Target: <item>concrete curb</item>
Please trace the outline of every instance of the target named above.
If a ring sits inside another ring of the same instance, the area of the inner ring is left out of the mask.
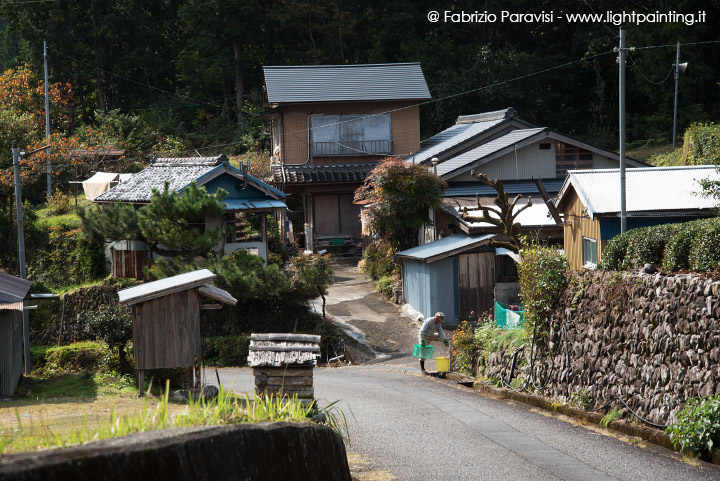
[[[600,422],[605,414],[586,411],[581,409],[559,403],[553,402],[549,399],[539,395],[521,392],[494,386],[474,380],[472,389],[483,395],[498,399],[510,399],[516,401],[551,412],[557,413],[600,426]],[[642,426],[620,419],[615,419],[608,424],[607,428],[629,436],[639,437],[648,442],[679,452],[673,445],[668,435],[658,429]],[[445,379],[456,382],[466,382],[472,379],[456,373],[449,373],[445,375]]]

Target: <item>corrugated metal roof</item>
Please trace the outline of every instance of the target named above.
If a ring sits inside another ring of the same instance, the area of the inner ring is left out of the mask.
[[[481,183],[479,181],[474,183],[464,183],[452,184],[442,192],[444,197],[452,197],[475,196],[475,195],[486,196],[496,195],[496,191],[491,187]],[[503,185],[505,192],[510,195],[523,194],[539,194],[537,187],[533,181],[529,180],[504,180]],[[564,179],[542,179],[543,183],[548,194],[555,194],[559,192],[564,182]]]
[[[416,62],[410,63],[344,65],[303,66],[263,66],[268,100],[269,104],[300,102],[331,102],[389,100],[411,100],[431,98],[420,64]]]
[[[473,235],[469,235],[462,233],[458,233],[427,244],[402,251],[396,254],[398,257],[412,259],[420,260],[430,263],[436,257],[467,250],[477,247],[483,244],[494,236],[494,234]]]
[[[505,119],[499,119],[481,122],[456,124],[445,130],[425,140],[421,144],[421,150],[406,160],[416,163],[421,163],[429,161],[435,156],[464,142],[505,121]]]
[[[0,301],[5,301],[12,302],[22,300],[24,299],[32,286],[32,282],[26,280],[16,276],[2,272],[0,272]]]
[[[234,199],[225,199],[224,201],[226,205],[225,210],[241,210],[258,209],[281,208],[287,208],[287,205],[283,202],[279,200],[256,200]]]
[[[682,167],[664,167],[634,168],[626,170],[626,212],[643,212],[699,210],[716,208],[717,200],[711,197],[703,197],[699,179],[720,180],[720,175],[715,166],[686,166]],[[600,169],[598,170],[577,170],[569,172],[558,198],[558,205],[568,191],[571,184],[590,214],[590,216],[620,212],[620,184],[619,169]]]
[[[216,275],[207,269],[201,269],[136,286],[118,291],[119,302],[130,305],[189,289],[201,286],[213,280]]]
[[[443,176],[458,170],[514,144],[518,143],[547,130],[547,128],[541,127],[540,128],[524,129],[515,130],[505,135],[466,152],[446,160],[438,165],[437,172],[439,176]]]
[[[372,162],[370,163],[365,163],[317,165],[292,165],[288,164],[284,165],[278,165],[273,167],[273,178],[276,185],[284,184],[289,185],[297,184],[336,183],[363,182],[374,168],[377,167],[377,163]]]

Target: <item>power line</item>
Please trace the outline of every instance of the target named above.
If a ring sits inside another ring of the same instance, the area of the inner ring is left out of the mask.
[[[637,47],[628,47],[628,50],[632,51],[635,50],[651,49],[656,48],[665,48],[670,47],[677,48],[677,43],[674,44],[654,45],[649,46]],[[720,40],[711,40],[713,41],[692,42],[684,43],[680,43],[681,46],[707,44],[720,43]]]
[[[632,62],[635,71],[648,82],[655,85],[660,85],[666,81],[672,74],[675,68],[674,63],[671,67],[667,75],[664,79],[659,82],[656,82],[647,77],[640,69],[638,64],[634,60],[631,55],[628,55],[628,59]]]
[[[433,99],[411,105],[371,114],[343,121],[322,125],[325,127],[342,124],[376,116],[383,115],[421,106],[427,105],[447,100],[453,98],[508,84],[514,82],[527,78],[569,66],[615,52],[611,50],[605,52],[565,63],[538,71],[513,78],[505,81],[499,82],[449,95],[437,99]],[[241,144],[243,142],[230,142],[232,143],[218,144],[197,149],[204,150]],[[312,127],[283,133],[282,136],[313,131]],[[263,140],[268,139],[272,136],[269,135],[256,140]]]
[[[0,5],[17,4],[22,4],[41,3],[45,3],[58,2],[62,0],[26,0],[24,1],[6,1],[1,3]]]

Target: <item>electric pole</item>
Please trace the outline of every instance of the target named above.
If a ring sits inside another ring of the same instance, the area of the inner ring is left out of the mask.
[[[625,30],[623,26],[620,28],[619,51],[619,149],[620,171],[620,215],[621,233],[626,232],[627,228],[626,196],[625,141],[625,67],[626,59],[625,36]]]
[[[47,46],[46,41],[43,41],[44,53],[44,82],[45,104],[45,112],[46,138],[49,144],[50,132],[50,123],[49,100],[48,71],[48,67]],[[52,194],[52,177],[51,179],[52,172],[51,161],[48,154],[46,169],[47,175],[47,197],[50,198]]]
[[[21,154],[18,148],[13,145],[12,153],[14,173],[15,195],[17,218],[18,242],[18,260],[20,275],[21,279],[27,279],[26,266],[24,236],[23,211],[21,188],[20,165]],[[31,371],[30,340],[29,329],[29,318],[28,311],[25,309],[26,303],[23,303],[24,308],[22,312],[23,324],[24,358],[24,371],[25,375],[29,375]]]
[[[673,134],[672,139],[673,149],[675,149],[676,143],[676,129],[677,109],[678,93],[679,75],[680,47],[680,41],[677,42],[676,61],[674,66],[675,68],[675,80],[674,103],[673,128]]]

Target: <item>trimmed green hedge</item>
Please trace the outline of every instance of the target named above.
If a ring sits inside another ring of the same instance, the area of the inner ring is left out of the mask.
[[[36,358],[39,366],[43,366],[41,370],[48,374],[56,374],[74,372],[99,372],[105,367],[108,354],[108,349],[105,343],[88,341],[70,344],[65,346],[51,347],[43,350],[37,350],[38,357]]]
[[[720,269],[720,218],[711,218],[676,224],[667,224],[630,230],[613,238],[604,249],[600,267],[610,270],[621,270],[638,269],[648,262],[662,267],[667,271],[690,270],[698,272],[708,272]]]

